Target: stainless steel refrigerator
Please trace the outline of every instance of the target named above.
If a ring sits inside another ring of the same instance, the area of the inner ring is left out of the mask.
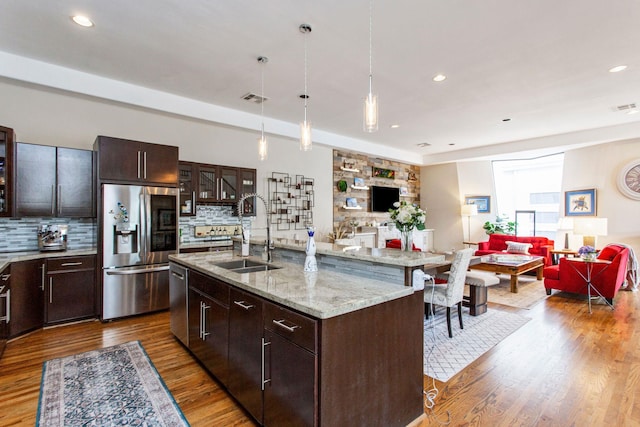
[[[103,184],[102,189],[102,204],[100,238],[102,246],[102,319],[106,320],[165,309],[169,307],[169,273],[168,256],[177,252],[178,236],[177,188]]]

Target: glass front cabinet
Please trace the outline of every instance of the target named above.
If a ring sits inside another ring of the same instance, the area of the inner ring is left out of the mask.
[[[0,126],[0,217],[11,216],[12,208],[12,190],[13,164],[13,154],[15,137],[13,129]]]

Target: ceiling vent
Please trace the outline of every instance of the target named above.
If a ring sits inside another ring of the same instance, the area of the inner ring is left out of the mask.
[[[635,103],[631,103],[629,104],[621,105],[614,107],[614,111],[623,112],[627,112],[635,110],[637,110],[637,106]]]
[[[264,97],[254,93],[248,93],[242,96],[244,100],[258,104],[260,104],[267,101],[269,99],[266,97]]]

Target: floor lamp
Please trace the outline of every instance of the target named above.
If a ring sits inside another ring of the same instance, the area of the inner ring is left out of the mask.
[[[464,218],[466,216],[468,220],[468,236],[466,240],[467,244],[471,245],[470,244],[470,220],[471,216],[475,216],[479,214],[478,213],[477,205],[473,204],[466,204],[461,206],[461,214]]]

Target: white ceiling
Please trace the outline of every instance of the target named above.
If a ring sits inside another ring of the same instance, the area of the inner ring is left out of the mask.
[[[309,116],[318,142],[395,156],[423,164],[510,151],[589,143],[640,136],[640,114],[629,115],[614,111],[616,106],[640,102],[640,0],[418,0],[373,1],[373,84],[380,101],[380,130],[371,134],[362,131],[362,101],[368,91],[368,0],[216,0],[1,0],[0,13],[0,76],[45,84],[52,74],[46,63],[67,68],[62,88],[92,94],[73,73],[80,71],[112,80],[95,79],[96,84],[118,81],[179,96],[196,105],[211,104],[240,112],[236,121],[212,112],[209,120],[258,129],[260,106],[240,99],[247,92],[260,93],[260,66],[256,57],[263,55],[270,59],[265,68],[265,131],[295,138],[295,125],[303,118],[303,102],[298,96],[304,92],[304,37],[297,28],[306,22],[314,29],[308,36]],[[78,13],[87,14],[97,24],[88,30],[72,23],[69,16]],[[135,95],[112,92],[114,97],[134,104],[144,89]],[[629,68],[621,73],[608,73],[608,69],[624,63]],[[448,76],[442,84],[431,81],[438,72]],[[177,113],[191,115],[187,106]],[[421,148],[416,145],[425,142],[432,146]],[[110,97],[108,89],[98,96]]]

